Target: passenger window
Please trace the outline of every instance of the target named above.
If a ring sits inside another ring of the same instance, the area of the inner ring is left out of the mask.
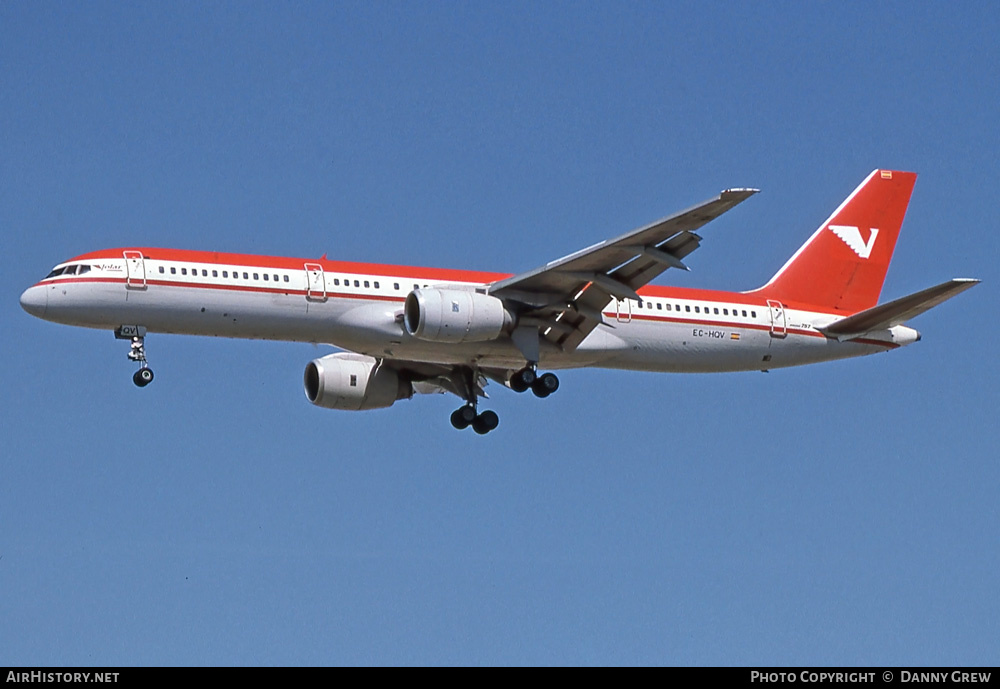
[[[751,311],[751,317],[753,318],[757,318],[756,313],[755,311]]]
[[[249,276],[247,272],[243,272],[243,279],[249,279]]]
[[[685,305],[685,311],[690,313],[691,309],[690,305]]]
[[[214,277],[218,277],[218,271],[214,269],[212,271],[212,276]]]
[[[364,286],[365,288],[369,288],[370,284],[368,280],[365,280],[364,282]]]
[[[269,275],[265,273],[263,276],[264,281],[269,281]]]
[[[663,307],[662,303],[657,303],[656,307],[658,311],[663,309]]]
[[[719,313],[719,308],[715,307],[717,308],[714,308],[714,314],[718,315]]]
[[[747,317],[747,313],[746,310],[743,310],[742,312],[742,316],[745,317]]]
[[[279,281],[279,277],[278,274],[274,274],[273,277],[273,281],[277,282]]]
[[[729,311],[728,308],[724,308],[723,311],[723,315],[727,316],[729,315]]]
[[[696,305],[694,308],[695,313],[700,313],[700,307]]]
[[[164,274],[165,272],[165,268],[162,266],[159,267],[159,272],[160,274]]]
[[[375,281],[374,283],[374,287],[375,289],[379,289],[380,286],[378,281]]]
[[[183,275],[187,275],[187,268],[183,268],[182,266],[181,273]]]
[[[394,283],[394,289],[398,291],[400,288],[400,286],[398,282],[396,283]]]
[[[356,279],[354,281],[354,286],[356,287],[360,287],[360,281]]]
[[[284,282],[289,282],[289,277],[290,276],[286,275],[284,277]]]
[[[255,280],[259,280],[259,274],[255,272],[254,274],[253,272],[253,279]]]
[[[170,270],[171,274],[176,274],[176,267],[171,267]]]
[[[222,277],[224,278],[228,278],[228,271],[224,270],[223,272],[222,270]]]

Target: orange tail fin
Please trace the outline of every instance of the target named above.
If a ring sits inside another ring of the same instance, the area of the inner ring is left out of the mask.
[[[878,301],[916,178],[916,173],[876,169],[871,173],[778,272],[768,283],[754,292],[782,302],[798,302],[853,313],[873,307]]]

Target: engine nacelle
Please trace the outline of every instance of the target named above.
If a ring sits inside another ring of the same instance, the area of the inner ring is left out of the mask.
[[[407,296],[404,308],[404,325],[408,334],[419,339],[445,343],[481,342],[495,339],[512,324],[513,319],[500,299],[473,291],[449,289],[415,289]]]
[[[345,410],[366,410],[390,407],[397,399],[409,399],[413,393],[412,384],[400,378],[396,370],[381,364],[373,358],[354,353],[337,353],[311,361],[306,367],[304,375],[304,385],[305,393],[310,402],[321,407]]]

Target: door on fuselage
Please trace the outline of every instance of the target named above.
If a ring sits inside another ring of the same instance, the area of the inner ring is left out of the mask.
[[[632,313],[631,300],[627,299],[622,300],[615,298],[616,306],[617,321],[621,323],[629,323],[632,318]]]
[[[785,311],[783,306],[780,302],[773,300],[768,300],[767,304],[769,308],[770,319],[771,323],[770,334],[772,338],[784,338],[787,334],[787,325]]]
[[[137,251],[124,251],[123,255],[125,259],[126,271],[126,285],[127,289],[136,289],[143,290],[147,288],[147,283],[144,262],[144,258],[141,252]]]
[[[306,273],[307,288],[306,289],[306,297],[308,301],[326,302],[327,296],[325,281],[325,276],[322,265],[307,262],[304,266]]]

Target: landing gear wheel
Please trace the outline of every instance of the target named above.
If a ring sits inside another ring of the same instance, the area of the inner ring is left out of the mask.
[[[516,392],[521,393],[525,392],[529,387],[527,383],[525,383],[522,376],[522,372],[518,371],[512,375],[509,381],[510,388]]]
[[[537,373],[532,367],[527,367],[518,372],[518,374],[526,387],[530,387],[534,385],[537,379]]]
[[[539,377],[532,386],[532,390],[535,395],[540,398],[547,397],[558,389],[559,385],[558,377],[551,373],[546,373]]]
[[[543,399],[549,396],[550,393],[542,387],[538,385],[532,386],[532,391],[537,398]]]
[[[519,393],[525,392],[536,382],[537,378],[536,370],[529,366],[514,373],[509,380],[509,384],[512,390]]]
[[[143,367],[136,371],[133,377],[134,384],[139,387],[144,387],[153,381],[154,375],[153,370],[147,367]]]
[[[472,423],[473,430],[478,434],[483,435],[497,428],[499,424],[499,419],[497,414],[491,410],[487,410],[478,415]]]
[[[477,417],[475,409],[470,405],[466,405],[454,411],[451,415],[451,422],[454,428],[461,430],[465,429],[475,421]]]
[[[535,385],[546,390],[549,395],[557,391],[559,387],[559,380],[557,376],[550,372],[551,373],[546,373],[539,377]]]

